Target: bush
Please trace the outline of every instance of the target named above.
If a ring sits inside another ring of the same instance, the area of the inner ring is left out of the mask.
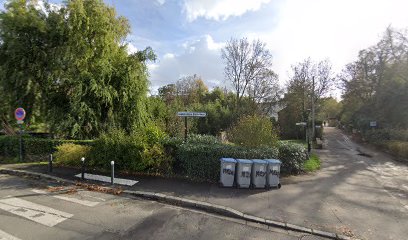
[[[240,119],[236,125],[231,128],[228,132],[228,137],[230,141],[236,144],[243,146],[250,147],[271,146],[275,146],[278,139],[278,135],[271,122],[269,118],[265,117],[257,116],[245,116]]]
[[[248,159],[256,159],[277,158],[278,154],[278,150],[275,148],[258,148],[252,149],[236,146],[217,144],[197,144],[187,143],[181,145],[178,149],[176,159],[180,166],[180,172],[176,172],[191,179],[214,182],[218,181],[220,164],[219,159],[223,157],[241,158]]]
[[[309,158],[307,150],[304,145],[299,144],[295,143],[285,142],[279,142],[278,147],[279,151],[279,155],[278,159],[282,161],[281,171],[282,173],[291,174],[299,174],[303,169],[304,162]]]
[[[161,141],[167,137],[162,131],[157,128],[150,126],[143,130],[131,135],[126,134],[123,130],[113,130],[108,133],[102,134],[95,142],[90,155],[91,161],[89,164],[94,167],[100,169],[109,169],[111,160],[115,160],[115,166],[118,170],[122,170],[138,172],[151,172],[168,174],[172,167],[172,158],[166,154]]]
[[[408,142],[406,141],[397,141],[393,140],[395,141],[384,141],[382,145],[394,155],[403,158],[408,159]]]
[[[87,159],[89,158],[89,154],[91,150],[91,147],[89,146],[80,145],[71,143],[65,143],[56,147],[56,151],[54,154],[55,161],[56,165],[69,166],[79,167],[81,164],[80,158],[84,157]]]

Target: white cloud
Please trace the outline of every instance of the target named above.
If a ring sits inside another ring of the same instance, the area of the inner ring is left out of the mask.
[[[281,81],[287,79],[287,72],[292,64],[300,61],[309,56],[316,60],[320,60],[325,58],[329,58],[333,64],[334,70],[339,71],[348,63],[356,60],[359,51],[372,45],[378,42],[386,28],[390,25],[397,28],[404,28],[408,27],[408,14],[405,13],[408,8],[408,2],[397,0],[361,0],[357,1],[351,0],[311,0],[307,1],[299,0],[286,0],[281,6],[278,12],[278,22],[277,26],[274,30],[256,33],[247,33],[253,38],[258,38],[267,42],[274,55],[275,70],[280,76]]]
[[[163,5],[166,1],[167,0],[156,0],[159,5]]]
[[[187,16],[187,20],[191,22],[195,20],[200,17],[203,17],[210,20],[217,20],[215,21],[225,20],[232,16],[240,16],[249,11],[255,11],[259,10],[262,4],[270,2],[270,0],[204,0],[185,0],[184,3],[183,9]]]
[[[222,62],[220,49],[224,44],[215,42],[210,35],[206,35],[197,39],[186,42],[182,44],[183,50],[180,54],[168,53],[164,54],[159,60],[158,62],[149,65],[151,88],[152,92],[156,92],[158,88],[164,85],[175,82],[184,76],[196,74],[202,77],[207,86],[211,88],[222,84],[224,78],[223,73],[223,68],[224,66]]]
[[[127,53],[130,54],[136,53],[138,50],[132,43],[127,43]]]

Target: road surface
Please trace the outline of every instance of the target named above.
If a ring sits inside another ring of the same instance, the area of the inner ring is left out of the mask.
[[[286,240],[298,239],[303,234],[293,233],[277,229],[269,229],[264,226],[250,226],[240,221],[170,206],[150,201],[133,199],[96,192],[85,191],[57,192],[51,192],[45,188],[44,182],[0,174],[0,239],[24,240],[35,239],[140,239],[279,239]]]

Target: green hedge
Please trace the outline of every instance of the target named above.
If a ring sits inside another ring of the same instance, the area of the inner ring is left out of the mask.
[[[219,180],[219,172],[220,164],[219,159],[223,157],[227,157],[247,159],[258,159],[277,158],[278,154],[278,149],[274,148],[263,148],[253,149],[228,145],[216,144],[208,145],[210,144],[196,144],[186,143],[179,146],[176,156],[176,160],[181,166],[178,173],[191,179],[198,180],[215,182]]]
[[[56,147],[64,143],[71,143],[83,145],[92,145],[94,141],[90,140],[61,140],[53,139],[35,138],[27,136],[22,136],[23,144],[23,152],[26,161],[42,161],[46,160],[48,155],[56,151]],[[19,136],[0,136],[0,156],[4,158],[18,158],[19,152]]]

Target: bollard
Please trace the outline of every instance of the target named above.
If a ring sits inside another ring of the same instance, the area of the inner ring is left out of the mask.
[[[111,183],[113,186],[114,182],[114,161],[111,161]]]
[[[82,163],[81,170],[81,179],[84,180],[85,178],[84,173],[85,175],[85,159],[83,156],[81,159]]]
[[[54,155],[50,154],[48,167],[50,168],[48,169],[50,173],[53,171],[53,156]]]

